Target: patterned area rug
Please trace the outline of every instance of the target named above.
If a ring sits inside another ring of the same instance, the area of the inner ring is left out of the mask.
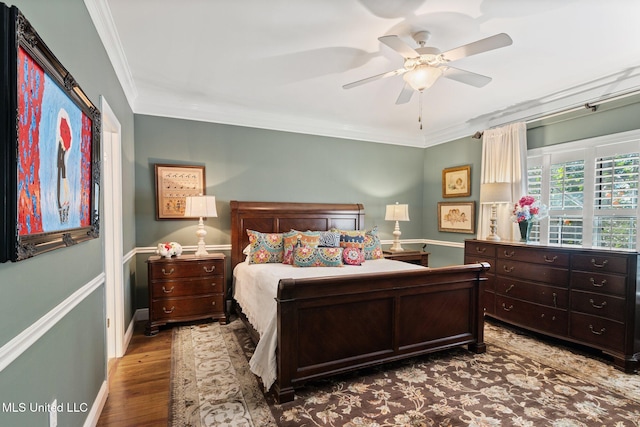
[[[236,320],[225,326],[214,323],[174,328],[173,351],[171,426],[366,426],[373,427],[396,426],[615,426],[640,426],[640,376],[621,373],[607,363],[560,345],[546,344],[498,324],[486,323],[485,334],[488,352],[478,356],[460,348],[311,383],[298,391],[294,402],[278,405],[268,393],[265,398],[258,380],[248,369],[248,362],[253,350],[253,346],[241,322]]]

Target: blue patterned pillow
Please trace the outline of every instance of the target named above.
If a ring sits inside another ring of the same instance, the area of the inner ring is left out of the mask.
[[[337,267],[342,266],[342,248],[337,247],[320,247],[298,246],[294,249],[293,260],[293,265],[297,267]]]
[[[319,245],[317,246],[324,247],[340,247],[340,233],[336,231],[320,231]]]
[[[366,230],[364,238],[364,255],[366,260],[384,259],[383,252],[378,234],[377,225],[370,230]]]
[[[250,245],[249,264],[282,263],[284,254],[283,247],[283,233],[262,233],[251,230],[247,230]]]

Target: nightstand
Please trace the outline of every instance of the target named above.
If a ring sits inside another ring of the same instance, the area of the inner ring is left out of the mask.
[[[427,267],[428,263],[429,252],[417,251],[405,251],[399,252],[383,251],[384,257],[388,259],[391,259],[424,266]]]
[[[209,318],[219,320],[221,324],[227,324],[227,315],[225,311],[226,281],[226,270],[225,254],[211,254],[206,256],[182,255],[178,257],[166,258],[158,256],[152,256],[147,260],[148,270],[149,318],[146,329],[146,335],[155,335],[158,331],[159,326],[169,323],[191,321]]]

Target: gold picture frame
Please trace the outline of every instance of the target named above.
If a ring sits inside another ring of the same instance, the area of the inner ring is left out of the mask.
[[[438,231],[475,234],[475,201],[470,202],[438,202]]]
[[[467,197],[471,195],[471,180],[470,175],[471,167],[469,164],[464,166],[452,167],[443,169],[442,174],[442,198],[463,197]]]
[[[184,215],[187,196],[196,196],[205,194],[205,166],[186,165],[155,164],[156,208],[156,219],[193,219]]]

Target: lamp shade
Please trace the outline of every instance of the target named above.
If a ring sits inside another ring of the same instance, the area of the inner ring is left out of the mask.
[[[215,200],[215,196],[204,196],[190,196],[186,197],[185,217],[217,217],[217,213]]]
[[[426,64],[417,65],[414,69],[403,74],[403,78],[415,91],[421,91],[432,86],[435,82],[442,74],[442,69],[437,67],[430,66]]]
[[[481,185],[480,194],[480,204],[506,203],[510,203],[512,199],[511,192],[511,183],[505,182],[496,182],[492,183],[485,183]]]
[[[396,204],[386,206],[385,220],[390,221],[409,221],[409,217],[408,206],[407,204],[400,204],[396,203]]]

